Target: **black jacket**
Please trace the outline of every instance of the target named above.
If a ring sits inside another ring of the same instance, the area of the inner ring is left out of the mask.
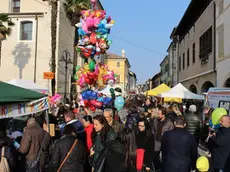
[[[151,132],[151,136],[147,136],[146,133],[147,132],[141,132],[139,131],[136,136],[136,140],[137,148],[139,149],[143,149],[145,150],[144,157],[144,165],[152,169],[153,169],[153,161],[154,145],[154,137],[152,133]]]
[[[193,135],[197,138],[199,138],[201,129],[202,128],[202,124],[201,120],[198,116],[197,114],[192,113],[189,113],[185,114],[186,129],[189,133]]]
[[[120,142],[116,140],[112,140],[114,141],[110,141],[108,144],[100,154],[98,158],[98,162],[96,164],[95,168],[95,172],[136,172],[136,164],[132,164],[130,163],[126,168],[124,163],[125,161],[125,150],[124,145]],[[103,168],[100,168],[101,164],[102,166],[103,159],[105,159],[103,166]],[[114,163],[115,162],[117,163]]]
[[[64,164],[61,170],[61,172],[84,172],[84,167],[86,163],[87,153],[86,149],[83,143],[79,140],[78,141],[75,147],[69,157]],[[52,157],[51,161],[51,165],[50,170],[52,167],[52,171],[56,172],[63,161],[67,154],[70,150],[76,138],[74,136],[68,135],[70,136],[67,135],[56,141],[54,145],[53,146]]]
[[[220,128],[216,135],[216,136],[211,137],[210,142],[214,143],[213,146],[214,146],[213,149],[212,159],[213,163],[213,168],[222,169],[224,168],[225,164],[230,153],[230,128]]]
[[[196,143],[194,137],[188,132],[185,129],[181,128],[175,128],[174,130],[170,131],[166,131],[163,136],[161,144],[162,154],[162,172],[190,172],[192,168],[193,169],[195,169],[196,162],[198,154]]]
[[[139,120],[139,113],[137,112],[131,112],[127,117],[126,124],[125,122],[125,127],[131,129],[136,130],[137,128],[137,124]]]

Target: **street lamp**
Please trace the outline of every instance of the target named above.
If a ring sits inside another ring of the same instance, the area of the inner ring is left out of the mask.
[[[60,60],[58,61],[63,62],[65,62],[65,77],[64,92],[64,104],[66,104],[66,103],[67,95],[66,97],[67,89],[67,74],[68,64],[73,64],[73,63],[70,57],[70,52],[69,54],[68,50],[64,50]]]

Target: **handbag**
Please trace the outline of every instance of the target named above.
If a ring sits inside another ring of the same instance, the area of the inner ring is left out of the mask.
[[[62,162],[60,166],[61,167],[59,167],[57,172],[60,172],[61,169],[70,155],[75,147],[77,143],[78,140],[76,139],[73,144],[69,152],[68,152],[66,156]]]
[[[47,133],[45,133],[45,135],[43,139],[41,147],[37,156],[36,160],[28,161],[26,161],[26,172],[40,172],[40,165],[39,167],[40,163],[40,158],[42,151],[42,149],[44,145],[45,140]]]

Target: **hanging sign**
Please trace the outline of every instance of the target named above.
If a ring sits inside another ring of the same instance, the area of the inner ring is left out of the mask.
[[[41,99],[33,101],[32,101],[28,103],[22,103],[12,104],[4,105],[0,105],[0,119],[7,118],[18,117],[33,114],[49,109],[48,98],[46,97]]]

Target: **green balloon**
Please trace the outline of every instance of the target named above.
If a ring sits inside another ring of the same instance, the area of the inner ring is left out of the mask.
[[[97,33],[96,36],[98,39],[102,37],[101,36],[100,33]]]
[[[113,94],[114,94],[114,89],[112,88],[110,88],[110,93]]]
[[[78,76],[76,75],[74,75],[74,80],[78,81],[76,80],[78,80]]]
[[[89,64],[89,67],[90,71],[94,71],[95,69],[95,61],[93,60],[91,60]]]
[[[77,71],[81,68],[78,64],[78,66],[76,66],[75,71]]]
[[[111,41],[113,40],[108,40],[107,44],[110,46],[113,42]]]
[[[212,113],[212,122],[215,126],[216,125],[220,123],[220,120],[223,116],[228,114],[226,110],[223,108],[216,108]]]
[[[114,78],[118,77],[117,76],[117,74],[114,74]]]
[[[108,38],[108,34],[106,34],[102,36],[102,38],[107,39]]]

